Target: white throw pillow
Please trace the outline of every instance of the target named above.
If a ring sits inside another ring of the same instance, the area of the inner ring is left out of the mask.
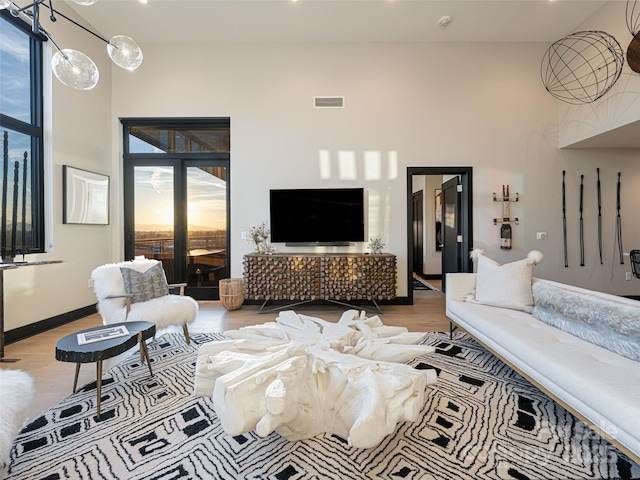
[[[533,266],[543,258],[542,252],[531,251],[526,259],[502,265],[494,260],[484,255],[483,251],[474,250],[471,254],[477,261],[476,288],[474,302],[493,306],[531,312],[534,306],[532,290]]]

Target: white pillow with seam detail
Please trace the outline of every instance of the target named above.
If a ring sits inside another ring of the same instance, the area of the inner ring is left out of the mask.
[[[471,253],[471,257],[476,259],[477,263],[475,298],[469,300],[475,303],[529,312],[533,312],[534,302],[532,292],[533,267],[544,257],[540,251],[531,251],[525,259],[502,265],[496,261],[486,256],[482,250],[474,249]]]

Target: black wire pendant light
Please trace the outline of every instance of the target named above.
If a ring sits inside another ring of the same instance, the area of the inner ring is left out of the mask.
[[[638,4],[638,0],[627,0],[626,11],[626,24],[633,38],[631,41],[627,50],[627,62],[630,68],[634,71],[640,73],[640,4]]]
[[[585,104],[593,102],[600,98],[610,90],[621,75],[624,62],[624,52],[616,39],[604,31],[581,31],[569,35],[553,43],[544,54],[541,65],[541,75],[544,86],[551,95],[560,100],[572,104]]]

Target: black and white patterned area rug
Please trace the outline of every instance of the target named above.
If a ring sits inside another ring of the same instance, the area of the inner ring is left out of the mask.
[[[57,404],[25,428],[18,437],[11,454],[11,463],[7,478],[25,480],[93,479],[146,480],[217,479],[278,480],[323,479],[469,479],[575,479],[640,477],[640,467],[468,337],[458,332],[450,342],[447,334],[428,334],[423,342],[437,347],[436,353],[413,360],[415,368],[437,368],[439,382],[429,387],[422,415],[418,422],[399,424],[396,431],[375,448],[361,450],[349,447],[343,439],[329,434],[291,443],[274,433],[263,439],[252,432],[231,438],[221,428],[210,399],[192,396],[192,387],[197,350],[201,344],[222,337],[214,334],[195,334],[189,347],[180,334],[165,334],[149,345],[154,373],[152,378],[136,353],[104,374],[101,421],[96,421],[96,386],[91,384]]]

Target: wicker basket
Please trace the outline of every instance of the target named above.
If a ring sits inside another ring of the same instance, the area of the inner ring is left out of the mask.
[[[245,299],[244,292],[243,279],[233,278],[228,279],[221,279],[219,282],[219,293],[221,304],[228,310],[234,310],[241,307]]]

